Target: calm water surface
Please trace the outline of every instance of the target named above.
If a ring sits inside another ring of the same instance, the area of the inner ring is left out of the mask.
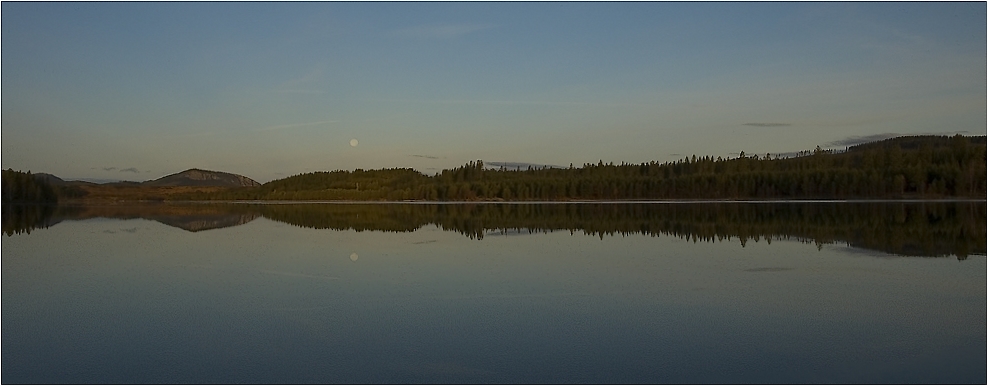
[[[969,204],[870,204],[866,207],[752,206],[590,205],[471,206],[329,205],[150,207],[49,209],[31,232],[13,231],[6,207],[2,254],[2,382],[9,383],[986,383],[986,312],[985,203]]]

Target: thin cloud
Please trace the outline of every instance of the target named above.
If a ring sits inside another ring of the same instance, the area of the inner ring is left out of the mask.
[[[318,86],[313,86],[323,79],[326,68],[325,64],[320,64],[311,68],[309,72],[305,74],[286,81],[278,85],[275,89],[276,92],[300,93],[304,93],[307,91],[320,91]]]
[[[790,123],[778,123],[766,122],[764,123],[761,122],[757,123],[746,123],[742,124],[745,126],[762,127],[781,127],[792,126],[792,124]]]
[[[118,169],[115,167],[103,167],[102,169],[105,171],[112,171]]]
[[[323,121],[311,122],[303,123],[289,124],[272,126],[261,128],[254,131],[258,132],[278,130],[309,126],[313,126],[323,124],[341,122],[338,120],[327,120]]]
[[[439,159],[441,158],[437,156],[423,155],[414,154],[412,155],[408,155],[411,157],[423,158],[430,159]]]
[[[132,167],[130,168],[122,169],[118,170],[121,172],[140,173],[140,171],[136,168]]]
[[[395,31],[396,34],[401,37],[423,39],[449,39],[454,38],[478,31],[494,28],[493,24],[486,23],[484,24],[457,24],[435,25],[425,25],[402,29]]]

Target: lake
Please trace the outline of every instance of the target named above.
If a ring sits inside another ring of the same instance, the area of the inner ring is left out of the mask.
[[[526,383],[763,383],[986,383],[986,204],[982,202],[879,202],[464,204],[249,203],[76,206],[4,206],[2,253],[2,383]]]

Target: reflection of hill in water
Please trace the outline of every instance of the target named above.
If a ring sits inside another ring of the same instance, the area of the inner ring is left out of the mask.
[[[601,237],[619,234],[665,235],[696,241],[722,241],[736,240],[743,245],[751,241],[796,240],[818,244],[845,243],[855,247],[908,256],[956,256],[963,258],[970,254],[984,254],[986,249],[986,205],[982,202],[793,203],[673,203],[651,204],[622,203],[596,204],[289,204],[280,205],[248,204],[156,205],[120,207],[58,207],[49,216],[4,210],[4,233],[17,233],[26,220],[8,220],[8,213],[19,213],[37,224],[51,225],[60,220],[96,217],[127,218],[146,218],[191,231],[198,231],[242,224],[260,216],[306,228],[366,231],[409,232],[430,224],[477,239],[498,235],[527,234],[566,230]]]
[[[260,217],[259,213],[244,210],[231,205],[185,205],[149,204],[145,205],[64,206],[13,206],[8,211],[8,206],[4,206],[3,232],[8,235],[20,233],[29,233],[31,228],[47,227],[68,220],[83,220],[95,218],[134,219],[146,219],[193,232],[236,226],[244,224]],[[24,218],[39,217],[45,220],[35,223],[43,226],[26,226]],[[20,224],[14,219],[19,217]],[[9,222],[8,213],[12,214]]]
[[[203,215],[173,216],[164,216],[152,218],[154,220],[167,225],[193,232],[237,226],[245,224],[259,217],[259,214],[205,214]]]

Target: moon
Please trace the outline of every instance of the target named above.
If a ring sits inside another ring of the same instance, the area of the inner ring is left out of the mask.
[[[352,147],[356,147],[358,144],[358,140],[356,139],[351,139],[349,142],[350,146]]]
[[[358,260],[358,255],[356,253],[352,253],[350,256],[350,260],[355,262],[356,261]]]

